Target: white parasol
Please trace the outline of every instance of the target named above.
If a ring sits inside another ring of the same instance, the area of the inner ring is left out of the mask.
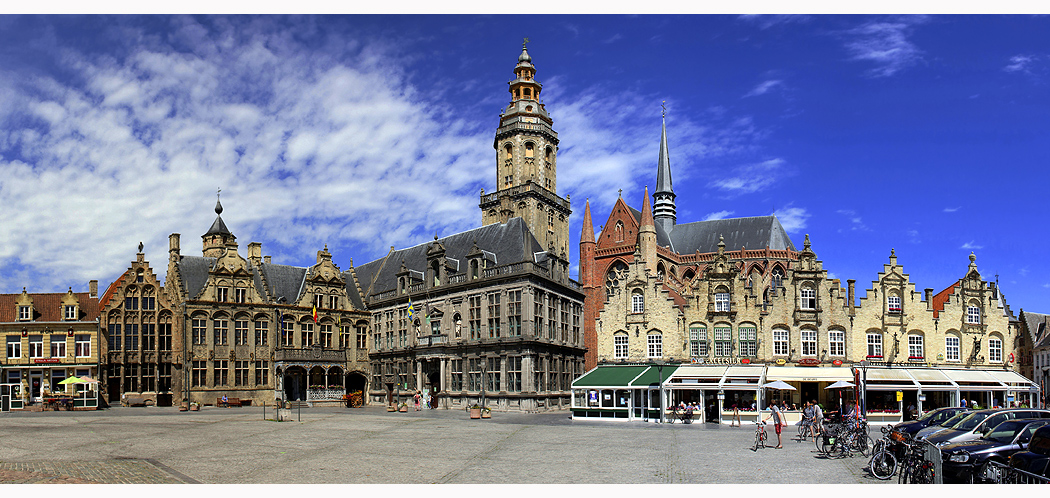
[[[768,383],[761,386],[762,388],[782,390],[789,390],[793,391],[797,389],[781,380],[778,380],[773,382]]]
[[[826,387],[825,389],[837,389],[849,387],[855,387],[855,384],[842,380],[840,380]]]

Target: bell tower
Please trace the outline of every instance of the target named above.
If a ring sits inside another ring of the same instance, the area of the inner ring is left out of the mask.
[[[552,126],[553,122],[539,98],[542,86],[535,78],[535,68],[526,48],[527,37],[514,70],[515,78],[509,82],[510,102],[501,114],[493,145],[496,151],[496,191],[486,194],[483,189],[479,206],[482,212],[482,224],[503,223],[519,215],[546,250],[563,259],[568,257],[568,219],[571,212],[569,200],[557,195],[557,161],[558,137]]]

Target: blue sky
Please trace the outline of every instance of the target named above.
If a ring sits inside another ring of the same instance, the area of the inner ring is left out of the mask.
[[[596,225],[603,223],[620,188],[629,204],[640,208],[643,188],[655,184],[661,101],[666,101],[670,154],[680,222],[776,213],[799,248],[806,233],[833,277],[857,280],[860,295],[877,276],[893,247],[918,290],[945,288],[965,273],[971,250],[984,277],[998,280],[1012,310],[1050,311],[1050,268],[1045,231],[1050,97],[1050,16],[842,15],[790,16],[682,15],[356,15],[348,16],[0,16],[0,207],[0,292],[82,290],[90,278],[106,285],[129,266],[140,240],[161,277],[166,266],[168,233],[182,233],[183,254],[199,254],[198,238],[214,220],[215,190],[223,188],[224,219],[242,247],[257,240],[275,263],[309,265],[325,243],[342,268],[380,258],[391,246],[406,247],[480,225],[479,192],[495,188],[493,133],[525,35],[559,139],[559,194],[571,196],[574,268],[584,200],[591,199]]]

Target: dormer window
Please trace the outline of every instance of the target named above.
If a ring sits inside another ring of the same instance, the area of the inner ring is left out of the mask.
[[[229,289],[226,287],[219,287],[216,289],[217,293],[216,300],[219,302],[228,302],[228,293]]]
[[[22,305],[18,307],[18,319],[21,321],[27,321],[31,319],[31,306],[26,305]]]
[[[339,309],[340,307],[340,300],[338,296],[336,295],[333,295],[329,296],[329,309]]]
[[[63,315],[65,320],[75,320],[78,318],[77,307],[76,305],[64,305],[64,311]]]
[[[236,288],[235,291],[235,302],[240,303],[246,303],[246,288]]]
[[[324,296],[321,294],[316,294],[315,297],[314,302],[314,306],[317,308],[323,308],[323,302]]]

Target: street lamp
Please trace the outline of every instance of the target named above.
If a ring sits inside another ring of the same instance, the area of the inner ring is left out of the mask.
[[[861,413],[856,414],[858,417],[866,413],[866,402],[867,398],[866,393],[866,373],[868,365],[868,360],[863,360],[858,364],[862,367],[863,375],[861,385],[862,389],[861,408]]]
[[[659,423],[665,423],[665,412],[663,402],[662,377],[662,368],[665,363],[663,360],[655,360],[653,363],[657,366],[658,370],[658,395],[659,417],[658,419]]]

